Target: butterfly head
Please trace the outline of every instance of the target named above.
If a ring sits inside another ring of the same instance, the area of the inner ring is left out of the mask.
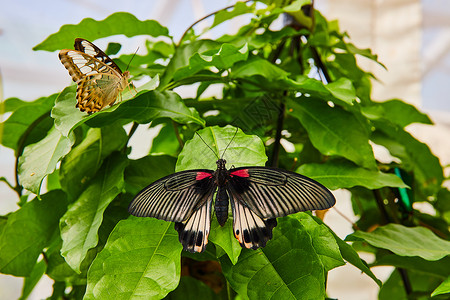
[[[221,158],[220,159],[216,161],[217,167],[219,169],[225,169],[226,167],[226,160]]]

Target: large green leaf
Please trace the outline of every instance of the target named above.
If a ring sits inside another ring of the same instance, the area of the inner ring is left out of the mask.
[[[437,287],[433,292],[431,295],[433,297],[437,295],[446,294],[446,293],[450,293],[450,276],[448,276],[444,282]]]
[[[300,221],[303,226],[310,236],[312,241],[313,246],[316,252],[319,256],[324,266],[326,272],[340,266],[344,265],[345,263],[340,253],[338,245],[333,235],[330,230],[326,225],[322,224],[318,224],[310,214],[306,213],[298,213],[291,216],[291,218],[294,218]]]
[[[240,255],[242,248],[237,240],[234,236],[233,228],[233,224],[232,220],[228,220],[222,228],[215,217],[211,222],[211,230],[210,235],[208,239],[216,245],[216,251],[218,246],[225,251],[232,263],[232,264],[236,264]],[[220,254],[217,255],[220,256]]]
[[[357,118],[352,113],[348,112],[337,106],[332,108],[323,101],[316,99],[301,98],[296,100],[288,100],[287,107],[289,113],[300,121],[307,131],[312,144],[325,155],[338,155],[346,158],[364,167],[373,169],[376,165],[372,149],[369,143],[369,133],[367,129],[362,126]]]
[[[103,213],[109,204],[121,191],[124,183],[123,174],[128,161],[122,154],[115,153],[106,160],[90,184],[75,202],[69,208],[65,215],[61,218],[60,225],[61,235],[63,242],[61,253],[65,258],[67,263],[76,271],[80,272],[80,266],[89,250],[97,245],[98,241],[98,230],[103,220]]]
[[[264,146],[259,137],[252,135],[247,135],[239,129],[236,134],[236,128],[231,126],[222,127],[216,126],[201,129],[198,134],[202,137],[203,141],[196,134],[192,139],[187,141],[183,149],[178,158],[176,172],[191,169],[216,169],[216,162],[219,156],[226,159],[228,166],[240,167],[241,166],[264,166],[267,159]]]
[[[9,215],[6,224],[4,224],[0,237],[0,272],[7,274],[11,274],[17,276],[29,276],[31,273],[37,261],[39,255],[48,244],[55,231],[58,230],[58,223],[60,218],[66,210],[67,202],[65,194],[60,190],[55,190],[41,196],[42,200],[35,199],[30,202],[25,204],[21,209]]]
[[[222,10],[215,14],[213,23],[210,28],[212,28],[220,24],[237,16],[244,14],[253,12],[255,8],[255,3],[253,3],[247,6],[248,3],[244,2],[237,2],[231,10]]]
[[[373,105],[365,106],[361,107],[362,112],[367,118],[375,120],[381,120],[386,119],[393,123],[397,124],[402,127],[404,127],[412,123],[417,123],[432,124],[432,122],[426,114],[422,113],[414,106],[406,103],[400,100],[395,99],[388,101],[379,103],[377,102],[370,103]]]
[[[431,261],[439,260],[448,255],[450,255],[450,242],[439,238],[431,231],[429,229],[422,227],[414,227],[412,228],[397,224],[390,224],[378,228],[374,231],[369,233],[367,232],[357,231],[346,238],[349,240],[358,240],[362,239],[371,245],[380,248],[387,249],[401,256],[418,256]]]
[[[14,111],[3,124],[3,130],[0,134],[0,142],[6,147],[13,149],[17,149],[18,143],[24,134],[24,133],[33,128],[33,132],[28,132],[35,137],[31,137],[30,143],[34,143],[45,137],[49,128],[47,123],[40,122],[35,124],[35,128],[28,127],[33,123],[39,121],[39,119],[49,115],[48,113],[54,104],[57,94],[54,94],[48,97],[43,97],[31,102],[26,102],[16,98],[10,98],[5,100],[5,105],[8,109]]]
[[[340,253],[345,260],[353,265],[369,276],[371,278],[381,287],[382,283],[373,273],[370,269],[366,262],[360,258],[354,248],[341,239],[321,220],[317,218],[313,218],[317,223],[325,226],[328,230],[333,236],[339,248]]]
[[[25,278],[24,283],[22,290],[22,294],[19,300],[24,300],[28,299],[29,296],[33,290],[36,285],[45,273],[47,266],[45,260],[42,260],[35,264],[33,269],[29,276]]]
[[[229,44],[224,44],[217,50],[211,50],[204,53],[195,53],[189,60],[189,65],[184,67],[177,70],[173,76],[175,80],[179,80],[186,77],[191,76],[203,69],[211,67],[215,67],[219,70],[227,69],[233,66],[237,62],[242,61],[247,59],[248,55],[248,46],[244,45],[241,49]]]
[[[128,37],[139,35],[149,35],[154,37],[163,36],[169,36],[167,28],[160,25],[157,21],[151,20],[140,21],[132,14],[124,12],[117,12],[100,21],[97,21],[91,18],[84,18],[79,24],[73,25],[64,25],[58,32],[51,35],[41,43],[33,48],[33,50],[40,50],[53,51],[65,48],[69,49],[73,48],[74,39],[80,37],[93,41],[97,39],[114,35],[122,34]]]
[[[417,187],[424,190],[427,195],[434,195],[440,190],[441,184],[444,178],[443,171],[438,158],[432,153],[427,145],[417,140],[409,133],[399,126],[385,121],[373,121],[378,130],[372,134],[371,139],[376,143],[384,146],[389,150],[392,155],[401,159],[403,168],[414,173],[414,180],[421,183]]]
[[[169,300],[201,300],[224,299],[218,295],[209,287],[201,281],[189,276],[182,276],[179,284],[177,288],[166,296],[164,299]]]
[[[150,91],[141,93],[132,100],[123,102],[114,110],[106,110],[99,113],[93,114],[93,118],[89,120],[87,124],[93,127],[99,127],[104,126],[113,122],[119,122],[125,124],[134,121],[141,124],[148,123],[157,118],[167,117],[179,123],[195,123],[204,126],[205,122],[194,109],[191,109],[186,106],[179,95],[171,91],[160,92],[158,91]]]
[[[61,164],[59,175],[62,188],[68,193],[69,199],[77,197],[85,188],[87,184],[95,174],[102,163],[104,158],[111,154],[114,151],[118,151],[122,149],[127,141],[127,136],[122,126],[112,125],[99,128],[93,128],[89,129],[84,140],[75,147],[72,150],[64,159]]]
[[[428,274],[428,275],[438,277],[445,279],[449,275],[450,265],[450,256],[447,256],[439,260],[433,261],[429,261],[417,256],[401,256],[390,254],[377,259],[373,265],[378,266],[388,265],[415,271]]]
[[[323,265],[319,256],[315,251],[311,238],[302,224],[294,218],[281,218],[278,225],[274,230],[272,239],[265,248],[256,250],[243,249],[242,253],[237,264],[233,265],[224,255],[220,259],[224,274],[233,289],[244,299],[323,299],[325,295],[325,281]]]
[[[349,188],[356,186],[363,186],[369,189],[378,189],[386,186],[406,188],[408,187],[399,177],[394,174],[389,174],[378,171],[365,169],[347,161],[341,160],[333,160],[323,164],[304,164],[297,169],[297,172],[313,179],[321,183],[330,189]]]
[[[60,132],[54,128],[52,128],[46,137],[37,143],[29,145],[25,148],[23,153],[19,160],[19,180],[22,186],[33,193],[38,194],[39,192],[41,183],[44,177],[54,171],[58,162],[69,152],[74,142],[73,134],[69,135],[69,137],[62,136]]]
[[[127,299],[136,298],[159,299],[164,297],[178,285],[180,274],[180,255],[182,248],[178,240],[178,236],[171,223],[151,218],[140,218],[130,217],[130,219],[120,221],[111,234],[103,250],[99,253],[89,269],[87,290],[84,299],[110,299],[113,294],[115,299]]]

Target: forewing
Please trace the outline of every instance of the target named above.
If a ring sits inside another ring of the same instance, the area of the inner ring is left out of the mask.
[[[264,220],[283,216],[302,211],[327,209],[331,207],[335,204],[335,199],[331,192],[325,187],[319,183],[305,176],[295,173],[275,168],[257,167],[244,167],[229,170],[230,177],[227,186],[228,189],[233,196],[235,203],[241,204],[247,207]]]
[[[83,52],[93,57],[102,62],[108,66],[114,69],[119,73],[122,74],[122,72],[119,67],[115,64],[113,60],[100,49],[92,43],[84,39],[80,38],[76,38],[74,46],[75,50],[77,50],[81,52]]]
[[[206,170],[190,170],[176,173],[165,177],[151,184],[139,192],[132,201],[129,206],[129,210],[130,214],[140,217],[152,217],[168,221],[189,223],[192,219],[192,223],[197,218],[196,211],[203,216],[205,213],[204,208],[207,203],[211,201],[216,188],[212,175],[214,171]],[[194,228],[193,225],[188,228]]]

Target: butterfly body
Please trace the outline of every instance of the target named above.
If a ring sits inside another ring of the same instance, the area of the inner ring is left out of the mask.
[[[115,62],[95,45],[88,41],[83,39],[77,38],[74,45],[75,50],[66,49],[60,50],[59,57],[64,66],[68,71],[73,81],[77,83],[77,102],[76,107],[83,111],[90,113],[99,111],[109,105],[113,105],[119,95],[129,84],[130,73],[128,71],[122,72]]]
[[[235,235],[242,247],[256,249],[264,246],[272,237],[272,229],[277,225],[276,218],[301,211],[331,208],[336,202],[331,192],[319,183],[302,175],[280,169],[254,166],[226,169],[226,162],[223,158],[216,161],[217,167],[216,171],[204,169],[181,171],[162,178],[151,184],[138,193],[130,204],[129,211],[132,215],[143,217],[151,217],[174,222],[184,249],[191,252],[203,252],[206,246],[210,230],[211,211],[214,195],[216,194],[214,209],[218,222],[222,227],[228,219],[228,210],[230,202],[233,219],[233,230]]]

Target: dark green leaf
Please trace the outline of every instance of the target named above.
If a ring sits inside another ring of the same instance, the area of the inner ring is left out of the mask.
[[[431,261],[439,260],[448,255],[450,255],[450,242],[439,238],[431,231],[429,229],[422,227],[416,227],[412,228],[397,224],[389,224],[378,228],[374,231],[369,233],[367,232],[357,231],[346,238],[350,240],[362,239],[371,245],[380,248],[387,249],[401,256],[418,256]]]
[[[40,279],[41,279],[45,272],[47,267],[46,262],[43,260],[40,261],[34,265],[34,267],[29,276],[25,278],[24,283],[22,290],[22,294],[19,300],[26,300],[33,290]]]
[[[162,124],[163,126],[160,131],[158,135],[153,139],[150,151],[150,155],[169,155],[174,157],[177,156],[180,150],[180,145],[177,139],[174,126],[171,122],[166,124]]]
[[[386,119],[393,123],[398,125],[404,127],[412,123],[416,123],[432,124],[432,122],[426,114],[419,112],[417,108],[400,100],[395,99],[389,101],[378,103],[380,102],[374,102],[369,106],[362,106],[361,108],[362,112],[367,118],[377,120],[381,120]]]
[[[204,53],[196,53],[191,57],[189,59],[189,65],[178,69],[173,76],[174,80],[179,80],[186,77],[191,76],[195,74],[201,70],[211,67],[215,67],[220,70],[228,69],[233,66],[237,62],[246,60],[248,56],[248,48],[246,44],[242,48],[238,48],[232,45],[228,44],[224,44],[217,50],[211,50]]]
[[[369,189],[377,189],[386,186],[407,188],[408,187],[399,177],[394,174],[381,173],[380,171],[370,170],[357,166],[350,162],[342,160],[333,160],[323,164],[304,164],[297,169],[297,172],[318,181],[330,189],[349,188],[356,186],[363,186]]]
[[[414,179],[421,184],[416,186],[424,190],[427,195],[434,195],[439,191],[443,178],[443,171],[438,158],[432,153],[427,145],[419,141],[399,126],[395,126],[387,122],[375,121],[375,125],[380,131],[376,131],[370,138],[377,144],[383,145],[389,150],[392,155],[401,159],[403,164],[402,167],[406,170],[414,172]]]
[[[58,223],[60,218],[64,213],[66,209],[67,203],[65,194],[60,190],[51,191],[41,196],[42,200],[35,199],[31,202],[27,203],[20,209],[12,214],[8,215],[8,219],[2,230],[0,238],[0,272],[7,274],[11,274],[17,276],[29,276],[33,269],[39,255],[48,244],[55,231],[58,230]]]
[[[141,124],[148,123],[156,118],[167,117],[179,123],[195,123],[204,126],[205,122],[201,119],[196,111],[187,107],[183,102],[179,95],[170,91],[163,92],[153,91],[148,92],[141,93],[134,99],[129,101],[125,101],[119,105],[117,105],[115,110],[107,110],[94,114],[92,119],[89,120],[88,125],[95,127],[99,127],[104,126],[113,122],[118,122],[124,124],[135,121]]]
[[[178,240],[178,236],[171,223],[151,218],[132,218],[120,221],[111,234],[104,249],[99,253],[90,268],[88,274],[88,284],[85,299],[111,299],[112,294],[115,299],[148,298],[163,298],[178,285],[180,274],[180,255],[182,247]]]
[[[444,279],[449,275],[450,265],[450,256],[448,256],[436,261],[428,261],[420,257],[415,256],[411,257],[405,256],[399,256],[392,254],[386,255],[377,260],[374,264],[375,266],[389,265],[409,270],[413,270],[418,272],[425,273],[431,276],[435,276]]]
[[[86,185],[95,174],[102,163],[104,158],[111,154],[112,152],[121,150],[124,146],[128,139],[125,130],[120,126],[112,125],[99,128],[93,128],[89,129],[84,140],[74,148],[64,159],[61,164],[60,171],[60,181],[64,191],[68,193],[70,199],[77,197],[85,189]]]
[[[125,180],[127,184],[133,186],[133,192],[137,192],[142,189],[148,185],[161,178],[170,174],[174,173],[176,160],[174,157],[162,155],[160,156],[147,156],[137,160],[131,160],[129,164],[125,170]]]
[[[61,235],[63,242],[61,253],[65,258],[67,263],[76,271],[80,272],[80,266],[89,250],[97,245],[98,241],[98,230],[103,220],[103,213],[109,204],[121,191],[124,183],[123,174],[128,161],[122,154],[115,153],[108,158],[103,164],[99,171],[89,185],[61,219],[60,223]]]
[[[191,277],[187,276],[182,276],[179,284],[177,288],[173,291],[168,294],[164,299],[167,300],[201,300],[222,299],[218,295],[214,293],[212,289],[202,282]]]
[[[31,143],[35,143],[41,139],[47,134],[49,127],[47,123],[42,123],[43,119],[50,114],[48,114],[54,104],[58,94],[54,94],[48,97],[43,97],[31,102],[26,102],[15,98],[5,99],[5,105],[8,110],[11,109],[13,112],[9,118],[3,123],[3,135],[0,141],[6,147],[13,149],[17,149],[18,143],[24,134],[26,132],[30,130],[29,126],[33,123],[38,121],[41,117],[42,121],[39,123],[35,124],[34,132],[33,134],[35,137],[31,139]]]
[[[224,274],[233,289],[244,299],[304,299],[306,294],[311,299],[321,299],[325,298],[324,273],[323,266],[319,257],[315,251],[310,237],[308,233],[298,220],[294,218],[280,218],[278,226],[274,230],[274,235],[265,248],[256,250],[243,249],[238,262],[234,266],[224,255],[220,259]]]
[[[289,113],[300,121],[307,131],[312,144],[325,155],[337,155],[342,156],[364,167],[371,168],[375,168],[375,162],[372,149],[368,142],[368,132],[361,125],[354,115],[336,106],[332,108],[322,101],[315,99],[310,99],[304,98],[299,101],[289,100],[287,106]]]
[[[132,14],[124,12],[117,12],[100,21],[97,21],[91,18],[84,18],[79,24],[73,25],[64,25],[58,32],[51,35],[44,41],[32,49],[35,50],[40,50],[53,51],[66,48],[71,49],[73,48],[74,40],[75,38],[82,37],[91,41],[101,38],[119,34],[122,34],[128,37],[140,35],[149,35],[154,37],[163,36],[169,36],[167,28],[160,25],[157,21],[151,20],[140,21]]]
[[[29,145],[25,148],[23,153],[19,160],[19,164],[18,168],[19,174],[19,180],[22,186],[28,190],[36,194],[39,194],[40,186],[44,177],[54,171],[58,162],[69,152],[74,142],[73,134],[68,137],[62,136],[60,132],[54,128],[52,128],[46,137],[37,143]]]

